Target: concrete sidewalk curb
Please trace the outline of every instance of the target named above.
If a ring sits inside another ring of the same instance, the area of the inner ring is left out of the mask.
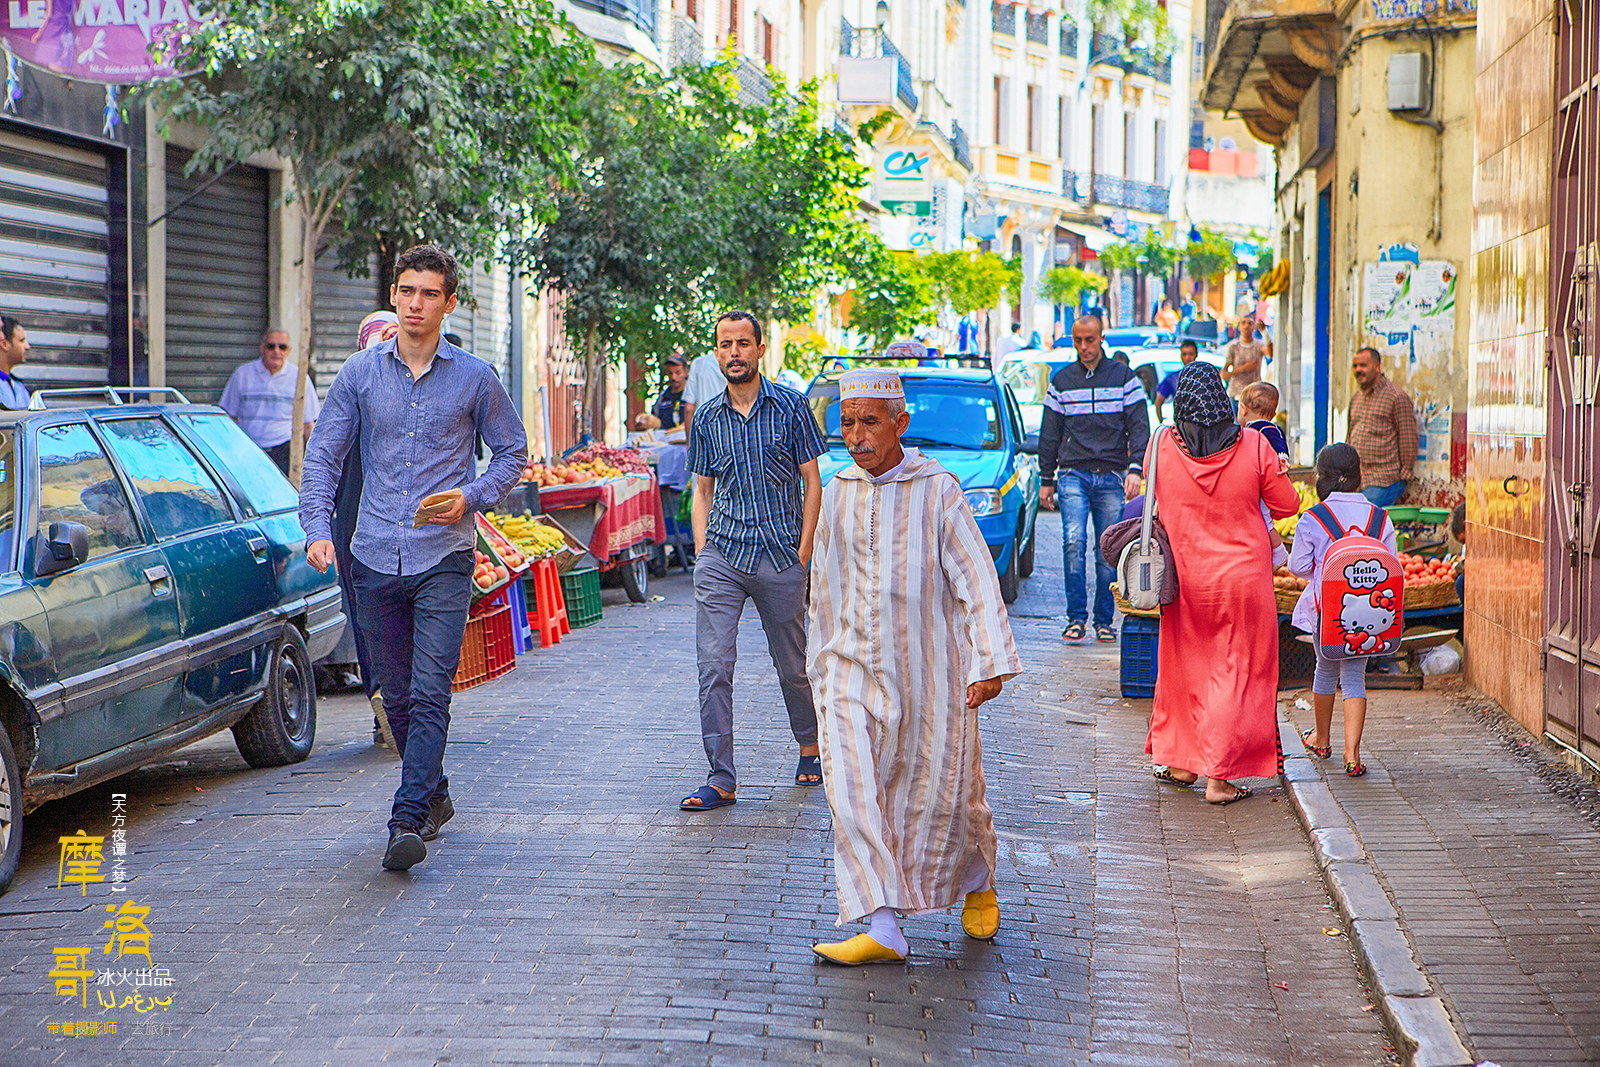
[[[1307,833],[1323,876],[1355,949],[1373,983],[1380,1009],[1409,1067],[1474,1067],[1475,1061],[1423,969],[1418,965],[1416,950],[1394,904],[1379,881],[1357,831],[1324,780],[1317,762],[1310,759],[1292,722],[1280,721],[1285,781],[1294,811]]]

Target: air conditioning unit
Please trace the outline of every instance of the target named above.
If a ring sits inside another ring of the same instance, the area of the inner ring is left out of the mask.
[[[900,59],[891,56],[877,58],[839,57],[836,69],[838,103],[846,105],[889,105],[895,101]]]
[[[1387,106],[1390,111],[1420,111],[1428,109],[1431,99],[1429,60],[1427,54],[1419,52],[1396,53],[1389,57],[1387,71]]]

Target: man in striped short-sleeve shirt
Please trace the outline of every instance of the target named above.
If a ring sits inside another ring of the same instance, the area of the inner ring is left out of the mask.
[[[1088,600],[1085,575],[1086,534],[1092,521],[1095,545],[1103,531],[1119,521],[1123,503],[1142,490],[1142,462],[1149,439],[1147,399],[1141,382],[1129,367],[1106,358],[1101,341],[1103,325],[1097,316],[1084,316],[1075,322],[1071,335],[1079,358],[1053,375],[1042,415],[1040,438],[1041,503],[1047,507],[1058,501],[1063,521],[1063,546],[1068,622],[1062,638],[1080,642],[1086,635]],[[1098,641],[1115,642],[1110,587],[1115,569],[1096,553],[1096,590],[1092,616]]]
[[[807,571],[822,496],[817,459],[826,449],[815,417],[801,394],[763,378],[759,369],[765,349],[759,323],[746,311],[727,312],[717,323],[715,354],[727,382],[726,390],[699,405],[690,423],[688,467],[694,476],[693,519],[697,556],[694,575],[700,708],[703,741],[710,766],[707,784],[680,801],[681,811],[702,811],[735,803],[736,785],[732,729],[732,690],[738,626],[746,600],[752,600],[760,616],[794,736],[801,749],[795,784],[815,786],[822,781],[814,706],[805,663],[805,606]]]

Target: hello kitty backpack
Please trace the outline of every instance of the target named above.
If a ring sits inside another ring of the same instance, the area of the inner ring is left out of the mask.
[[[1328,505],[1320,503],[1306,512],[1328,532],[1331,542],[1324,559],[1321,581],[1316,594],[1319,617],[1317,644],[1324,659],[1336,660],[1394,654],[1399,648],[1403,624],[1404,575],[1398,559],[1380,539],[1387,512],[1374,506],[1364,530],[1356,526],[1345,531]]]

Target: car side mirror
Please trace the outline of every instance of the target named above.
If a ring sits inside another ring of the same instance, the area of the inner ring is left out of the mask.
[[[1019,451],[1023,453],[1037,456],[1040,450],[1039,439],[1039,435],[1030,433],[1025,436],[1019,445]]]
[[[80,523],[67,521],[52,523],[40,551],[36,555],[35,576],[42,577],[66,571],[85,562],[89,555],[89,533],[86,526]]]

